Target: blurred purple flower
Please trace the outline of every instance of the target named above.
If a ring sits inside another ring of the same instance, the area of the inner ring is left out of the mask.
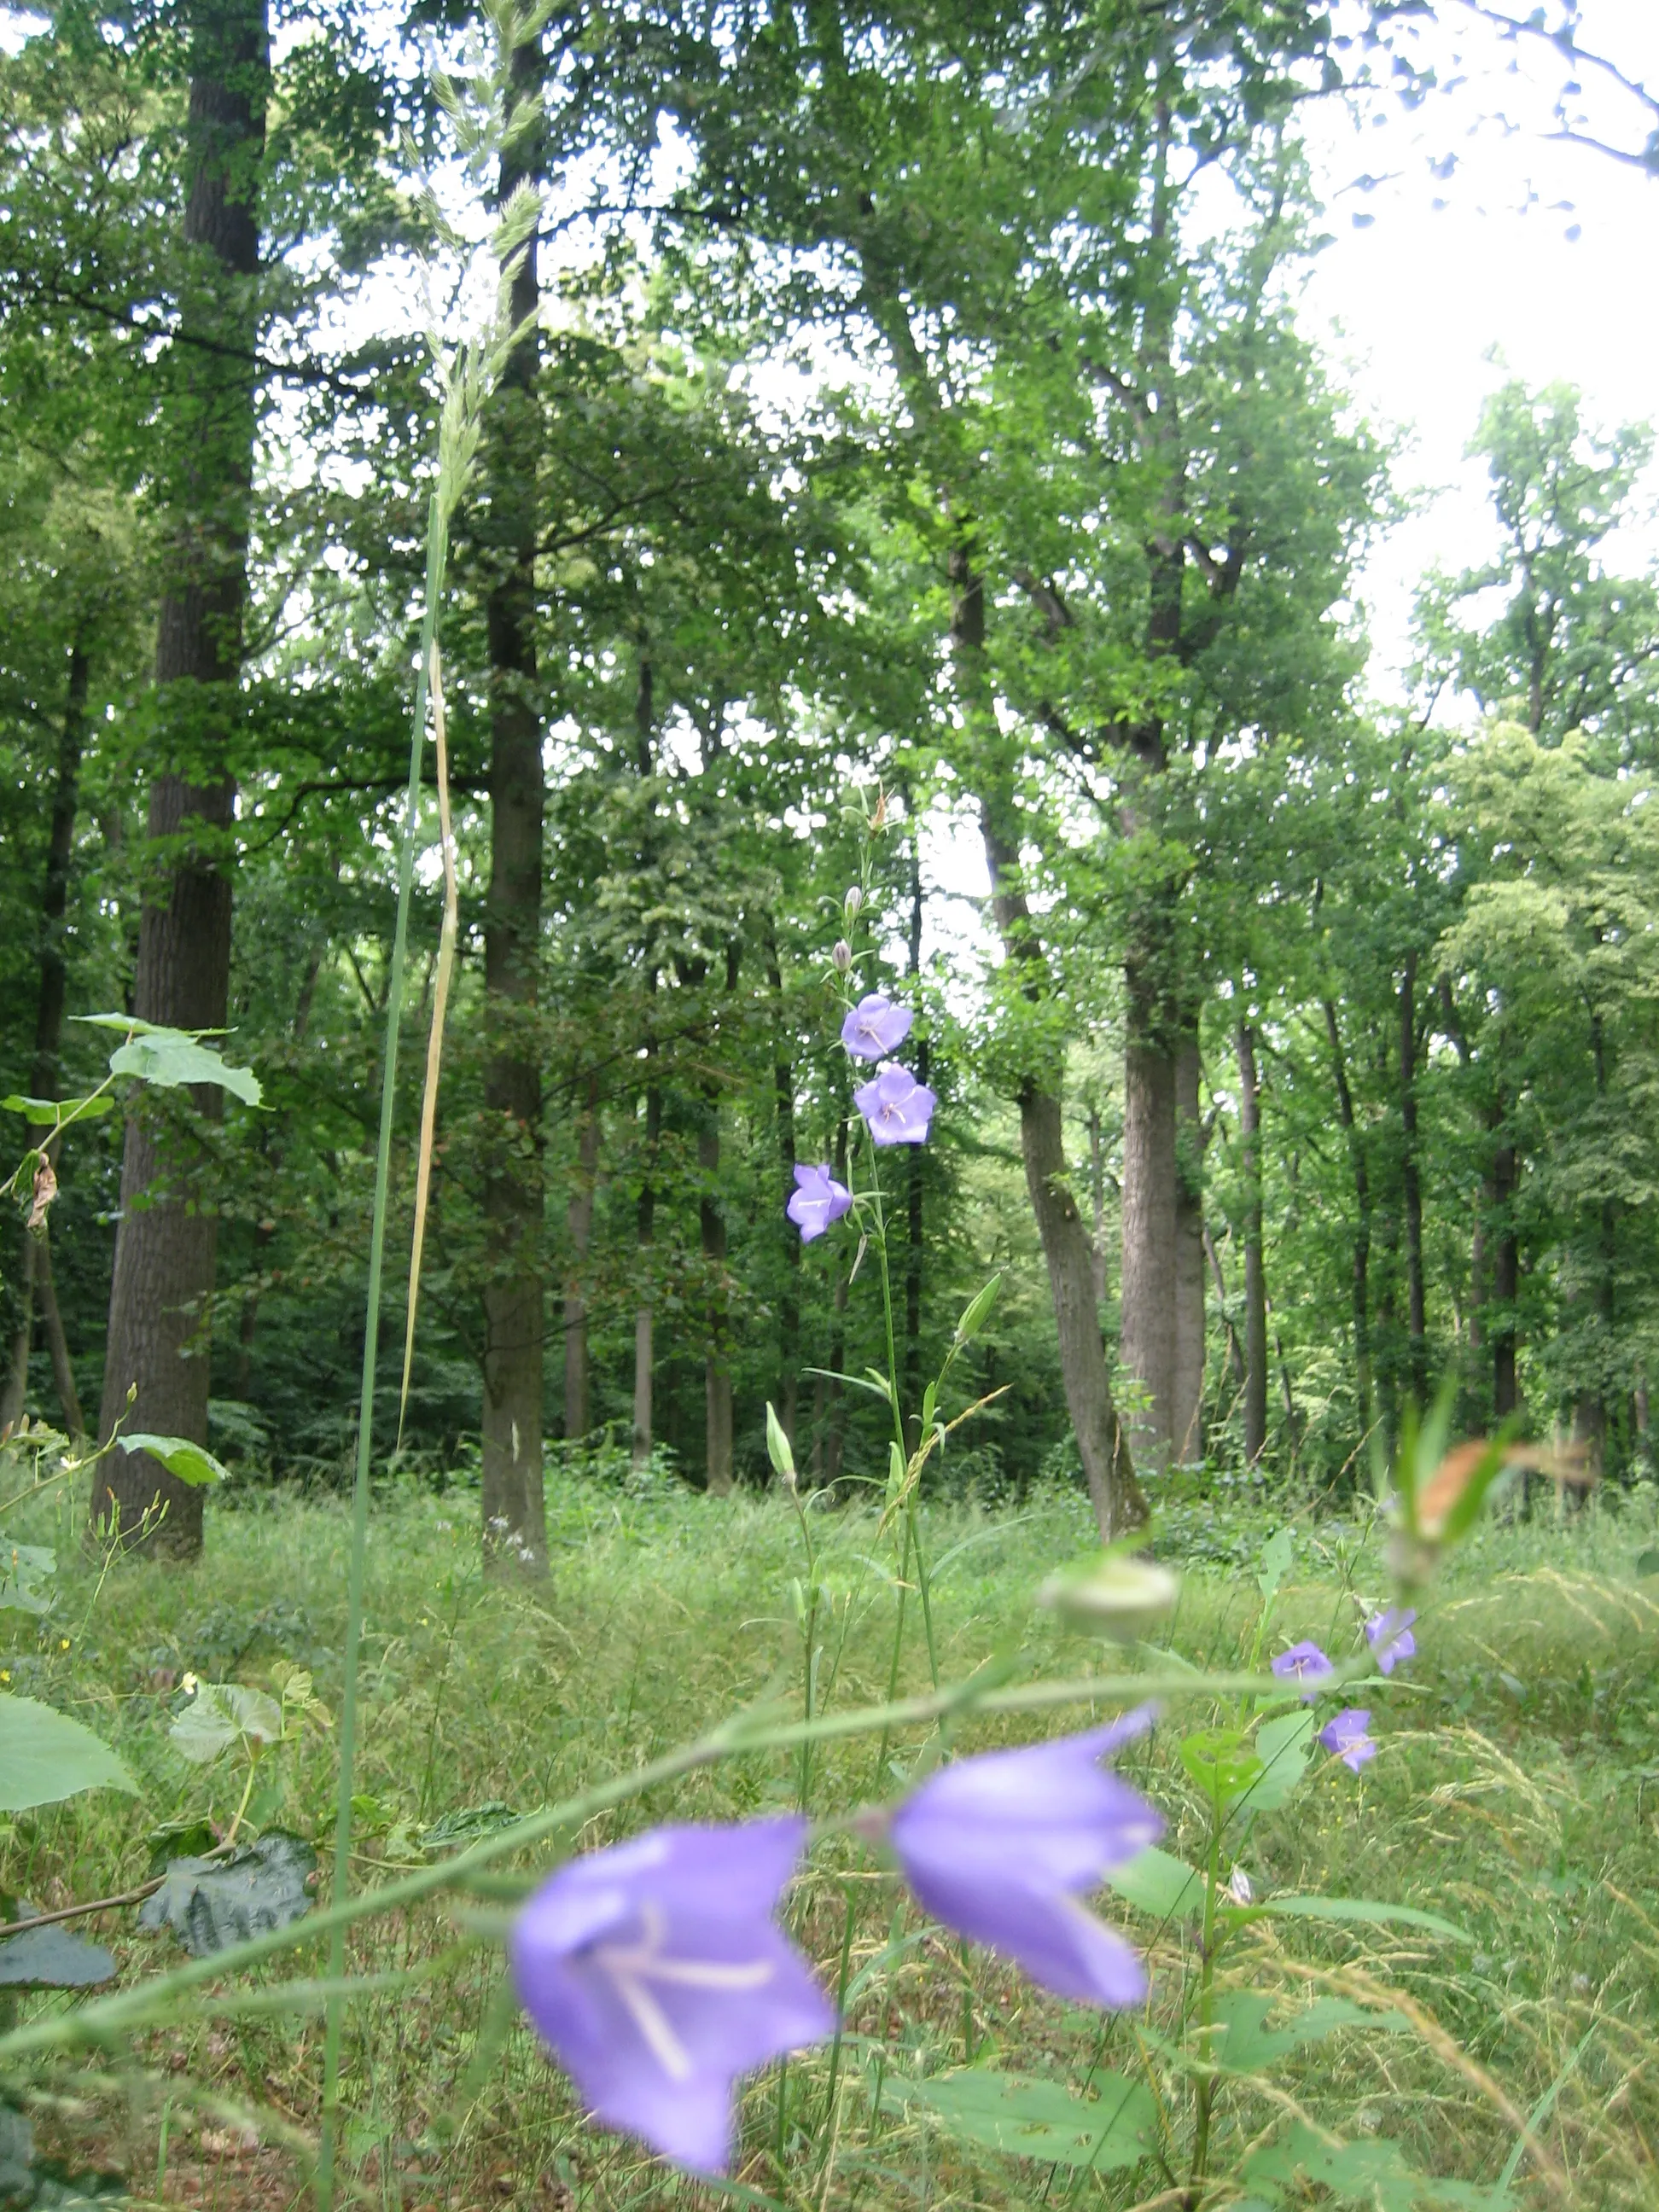
[[[857,1058],[876,1061],[892,1055],[911,1030],[913,1017],[910,1009],[890,1001],[884,994],[872,994],[866,995],[847,1015],[842,1029],[842,1041],[849,1053]]]
[[[1329,1753],[1340,1759],[1355,1773],[1376,1753],[1376,1747],[1368,1733],[1370,1709],[1344,1709],[1319,1732],[1318,1741]]]
[[[1389,1608],[1372,1616],[1365,1624],[1364,1632],[1381,1673],[1391,1674],[1395,1665],[1415,1656],[1417,1648],[1411,1627],[1417,1616],[1414,1609]]]
[[[937,1099],[932,1089],[917,1083],[913,1075],[901,1066],[890,1062],[883,1066],[872,1080],[854,1091],[854,1103],[868,1124],[873,1141],[879,1146],[903,1143],[918,1144],[926,1141]]]
[[[517,1920],[508,1946],[513,1974],[520,2001],[598,2119],[639,2135],[659,2153],[703,2172],[724,2170],[735,2150],[732,2087],[738,2075],[832,2032],[836,2015],[801,1958],[770,1917],[807,1834],[805,1820],[785,1817],[729,1826],[674,1825],[568,1863],[534,1893]]]
[[[1304,1698],[1310,1699],[1317,1694],[1317,1686],[1334,1672],[1332,1662],[1317,1644],[1308,1639],[1293,1645],[1271,1661],[1271,1672],[1281,1680],[1294,1680],[1304,1684]]]
[[[1066,1996],[1109,2007],[1133,2007],[1146,1995],[1146,1976],[1140,1960],[1127,1942],[1089,1912],[1077,1898],[1157,1838],[1165,1825],[1157,1810],[1097,1763],[1108,1751],[1150,1726],[1154,1710],[1146,1706],[1103,1728],[1030,1747],[985,1753],[943,1768],[925,1782],[894,1814],[889,1833],[908,1881],[922,1908],[960,1933],[1016,1960],[1033,1979]]]
[[[828,1164],[821,1165],[797,1165],[794,1170],[795,1189],[787,1205],[787,1218],[799,1228],[803,1243],[812,1242],[849,1210],[854,1201],[848,1188],[834,1178]]]

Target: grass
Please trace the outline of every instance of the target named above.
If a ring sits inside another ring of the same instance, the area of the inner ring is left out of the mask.
[[[1356,2026],[1216,2093],[1218,2169],[1293,2118],[1348,2144],[1395,2140],[1419,2172],[1492,2185],[1516,2148],[1516,2114],[1536,2111],[1540,2153],[1519,2159],[1516,2203],[1659,2204],[1659,1583],[1635,1575],[1653,1523],[1645,1494],[1631,1505],[1487,1528],[1455,1562],[1419,1623],[1419,1662],[1370,1698],[1382,1753],[1358,1778],[1321,1760],[1285,1811],[1260,1815],[1237,1848],[1257,1896],[1309,1893],[1416,1905],[1456,1922],[1466,1942],[1405,1928],[1265,1919],[1245,1927],[1220,1960],[1222,1984],[1407,2009],[1408,2032]],[[1045,1996],[994,1960],[928,1929],[866,1852],[831,1833],[791,1899],[793,1925],[832,1984],[847,1959],[848,2038],[750,2083],[737,2194],[672,2177],[625,2141],[587,2129],[503,1992],[498,1943],[454,1900],[358,1929],[350,1969],[419,1978],[353,2002],[344,2055],[345,2168],[361,2202],[414,2212],[521,2203],[595,2211],[735,2201],[806,2209],[1178,2203],[1154,2162],[1108,2175],[1006,2154],[940,2124],[891,2083],[929,2081],[969,2060],[1093,2093],[1109,2071],[1149,2075],[1177,2145],[1191,2080],[1179,2056],[1194,1933],[1104,1905],[1153,1956],[1153,1997],[1144,2018],[1107,2020]],[[470,1496],[392,1495],[377,1510],[369,1549],[357,1879],[367,1885],[420,1855],[418,1837],[441,1817],[495,1800],[526,1811],[669,1750],[737,1705],[800,1702],[799,1534],[781,1504],[570,1478],[555,1491],[552,1581],[539,1593],[481,1583]],[[152,1826],[191,1812],[227,1821],[243,1790],[240,1766],[189,1767],[167,1741],[184,1672],[270,1687],[280,1662],[309,1668],[325,1703],[337,1690],[348,1521],[336,1504],[276,1496],[210,1510],[207,1555],[192,1568],[128,1564],[100,1584],[63,1526],[59,1602],[42,1630],[15,1613],[9,1684],[75,1711],[120,1749],[144,1787],[138,1802],[103,1791],[0,1826],[0,1887],[49,1908],[143,1879]],[[118,2170],[140,2203],[283,2206],[301,2197],[320,2072],[319,2016],[219,2017],[201,2009],[118,2051],[36,2076],[37,2126],[67,2161]],[[1040,1577],[1088,1545],[1082,1502],[1055,1492],[1015,1513],[934,1507],[925,1515],[940,1674],[955,1680],[995,1654],[1037,1675],[1091,1672],[1101,1653],[1030,1606]],[[869,1511],[820,1514],[819,1705],[844,1708],[885,1694],[894,1609],[892,1547]],[[1170,1643],[1189,1661],[1224,1668],[1249,1662],[1261,1596],[1240,1559],[1274,1526],[1261,1504],[1174,1517],[1180,1548],[1222,1557],[1189,1568]],[[1380,1553],[1361,1523],[1306,1522],[1267,1648],[1304,1632],[1346,1647],[1365,1602],[1387,1594]],[[664,1817],[732,1820],[799,1801],[798,1753],[735,1758],[597,1820],[573,1842],[585,1849]],[[259,1820],[326,1840],[331,1819],[332,1741],[315,1725],[278,1756],[252,1801]],[[811,1810],[827,1815],[899,1787],[925,1736],[896,1736],[884,1777],[872,1736],[817,1748],[804,1778]],[[1170,1817],[1171,1850],[1202,1852],[1202,1804],[1176,1750],[1200,1708],[1177,1712],[1122,1764]],[[168,1939],[138,1933],[129,1913],[94,1924],[132,1980],[176,1960]],[[928,1666],[914,1597],[901,1683],[925,1689]],[[1066,1723],[981,1721],[975,1745]],[[289,1970],[320,1972],[313,1945]]]

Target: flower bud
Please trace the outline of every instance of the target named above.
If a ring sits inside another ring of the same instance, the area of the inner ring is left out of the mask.
[[[861,909],[863,902],[863,893],[860,886],[854,884],[848,889],[844,897],[843,905],[844,915],[848,921],[854,920]]]
[[[853,956],[850,945],[845,939],[840,939],[834,945],[831,957],[834,966],[838,973],[844,975],[849,972],[852,964]]]
[[[1038,1591],[1038,1601],[1058,1614],[1069,1627],[1121,1642],[1134,1641],[1172,1610],[1178,1594],[1178,1580],[1168,1569],[1142,1559],[1109,1553],[1049,1577]]]

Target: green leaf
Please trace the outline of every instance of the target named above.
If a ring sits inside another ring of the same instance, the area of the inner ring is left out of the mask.
[[[1227,1806],[1251,1790],[1264,1772],[1264,1762],[1239,1730],[1233,1729],[1202,1729],[1183,1738],[1179,1747],[1182,1764],[1195,1784],[1218,1806]]]
[[[1257,1564],[1256,1579],[1264,1600],[1272,1600],[1291,1570],[1294,1559],[1294,1539],[1292,1532],[1287,1526],[1279,1528],[1263,1547]]]
[[[1639,1578],[1645,1578],[1659,1575],[1659,1549],[1647,1548],[1638,1554],[1635,1565],[1635,1572]]]
[[[218,1839],[211,1822],[204,1816],[187,1816],[167,1822],[150,1831],[145,1839],[149,1856],[148,1875],[152,1879],[163,1874],[171,1861],[188,1856],[207,1854]]]
[[[430,1855],[463,1849],[489,1835],[513,1825],[520,1817],[506,1802],[492,1799],[473,1807],[451,1811],[422,1832],[418,1839],[420,1850]]]
[[[860,1377],[809,1365],[801,1370],[804,1374],[830,1380],[863,1390],[878,1398],[885,1405],[891,1406],[891,1395],[884,1379],[878,1378],[874,1382]]]
[[[1268,2029],[1265,2022],[1279,2000],[1252,1991],[1229,1992],[1216,2001],[1214,2011],[1218,2027],[1223,2031],[1210,2040],[1207,2055],[1213,2063],[1233,2073],[1261,2073],[1301,2045],[1322,2041],[1344,2027],[1358,2027],[1371,2032],[1411,2033],[1411,2022],[1399,2012],[1374,2012],[1342,1998],[1322,1996],[1290,2016],[1277,2028]]]
[[[13,1544],[0,1547],[0,1610],[15,1609],[40,1616],[50,1609],[52,1596],[42,1586],[56,1571],[55,1553],[51,1548]]]
[[[228,1479],[228,1470],[204,1447],[183,1437],[147,1432],[137,1432],[117,1439],[125,1452],[143,1451],[158,1461],[174,1478],[193,1487],[204,1486]]]
[[[1132,2166],[1151,2154],[1156,2145],[1156,2110],[1146,2087],[1112,2073],[1095,2076],[1099,2094],[1087,2100],[1073,2095],[1062,2084],[974,2066],[919,2081],[890,2075],[883,2085],[883,2105],[919,2104],[950,2135],[1006,2154],[1101,2172]]]
[[[161,1087],[174,1088],[203,1084],[216,1084],[254,1107],[261,1102],[261,1086],[251,1070],[226,1063],[219,1052],[200,1043],[185,1032],[153,1029],[118,1047],[110,1056],[111,1073],[130,1077]]]
[[[28,1929],[0,1943],[0,1987],[40,1989],[91,1987],[112,1978],[117,1970],[112,1955],[105,1948],[76,1935],[60,1923],[36,1929]],[[36,1917],[33,1909],[24,1903],[6,1900],[6,1920],[25,1920]]]
[[[1133,1905],[1162,1921],[1199,1915],[1203,1911],[1205,1883],[1200,1873],[1157,1846],[1148,1846],[1107,1877],[1109,1886]]]
[[[1395,1904],[1318,1896],[1294,1896],[1273,1899],[1249,1910],[1278,1917],[1302,1917],[1345,1923],[1410,1925],[1465,1942],[1473,1942],[1467,1931],[1437,1915]]]
[[[88,1789],[107,1786],[137,1795],[139,1786],[115,1753],[79,1722],[30,1698],[0,1692],[0,1811],[18,1811],[59,1801]]]
[[[281,1708],[266,1692],[234,1684],[204,1683],[172,1724],[168,1735],[176,1750],[192,1763],[208,1765],[237,1743],[252,1757],[255,1747],[282,1741],[284,1730]]]
[[[963,1311],[957,1325],[955,1338],[957,1344],[964,1345],[978,1335],[992,1311],[1000,1291],[1003,1274],[1000,1271],[992,1276],[975,1295]]]
[[[1416,2212],[1419,2207],[1460,2205],[1499,2210],[1506,2200],[1483,2185],[1437,2180],[1413,2172],[1395,2142],[1383,2136],[1357,2142],[1328,2142],[1297,2120],[1279,2141],[1252,2151],[1240,2169],[1239,2178],[1248,2187],[1265,2189],[1275,2203],[1302,2205],[1310,2185],[1323,2188],[1336,2203],[1362,2205],[1370,2212]]]
[[[21,1114],[33,1126],[54,1127],[72,1116],[82,1120],[94,1118],[112,1109],[115,1101],[106,1093],[57,1102],[13,1094],[0,1101],[0,1109]]]
[[[171,1926],[193,1957],[209,1956],[253,1936],[287,1926],[312,1910],[307,1883],[316,1867],[316,1853],[307,1842],[286,1832],[274,1830],[217,1861],[191,1856],[171,1861],[161,1887],[144,1903],[139,1924],[152,1930]]]
[[[1245,1810],[1254,1814],[1279,1809],[1289,1799],[1304,1775],[1310,1762],[1315,1715],[1311,1708],[1304,1708],[1262,1723],[1255,1732],[1255,1748],[1263,1770],[1259,1779],[1250,1787],[1242,1801]]]
[[[780,1479],[792,1487],[796,1485],[797,1477],[790,1440],[770,1401],[766,1405],[766,1431],[769,1456],[775,1472]]]

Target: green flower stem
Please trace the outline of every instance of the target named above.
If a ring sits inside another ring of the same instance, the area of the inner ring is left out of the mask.
[[[380,1316],[399,1030],[420,800],[420,781],[437,611],[446,564],[447,530],[440,495],[434,492],[429,503],[425,587],[387,1006],[375,1182],[372,1218],[348,1585],[346,1644],[340,1724],[333,1882],[336,1911],[349,1899],[359,1672]],[[319,2212],[329,2212],[333,2193],[335,2137],[344,1999],[337,1995],[328,2004],[325,2037],[321,2138],[314,2185]],[[331,1926],[329,1978],[337,1982],[344,1976],[346,1918],[336,1917]]]
[[[891,1704],[764,1728],[739,1716],[686,1746],[526,1817],[445,1861],[356,1896],[343,1897],[313,1916],[67,2013],[46,2015],[0,2038],[0,2063],[40,2052],[108,2043],[118,2036],[168,2016],[175,2004],[207,1983],[219,1981],[362,1920],[408,1908],[447,1888],[462,1887],[483,1869],[563,1831],[576,1831],[603,1811],[729,1757],[797,1749],[803,1740],[823,1741],[951,1718],[1043,1711],[1063,1706],[1269,1692],[1277,1686],[1270,1678],[1243,1674],[1206,1675],[1172,1670],[1166,1674],[1102,1675],[998,1690],[975,1681]],[[270,1992],[255,1992],[255,2009],[270,2005]]]

